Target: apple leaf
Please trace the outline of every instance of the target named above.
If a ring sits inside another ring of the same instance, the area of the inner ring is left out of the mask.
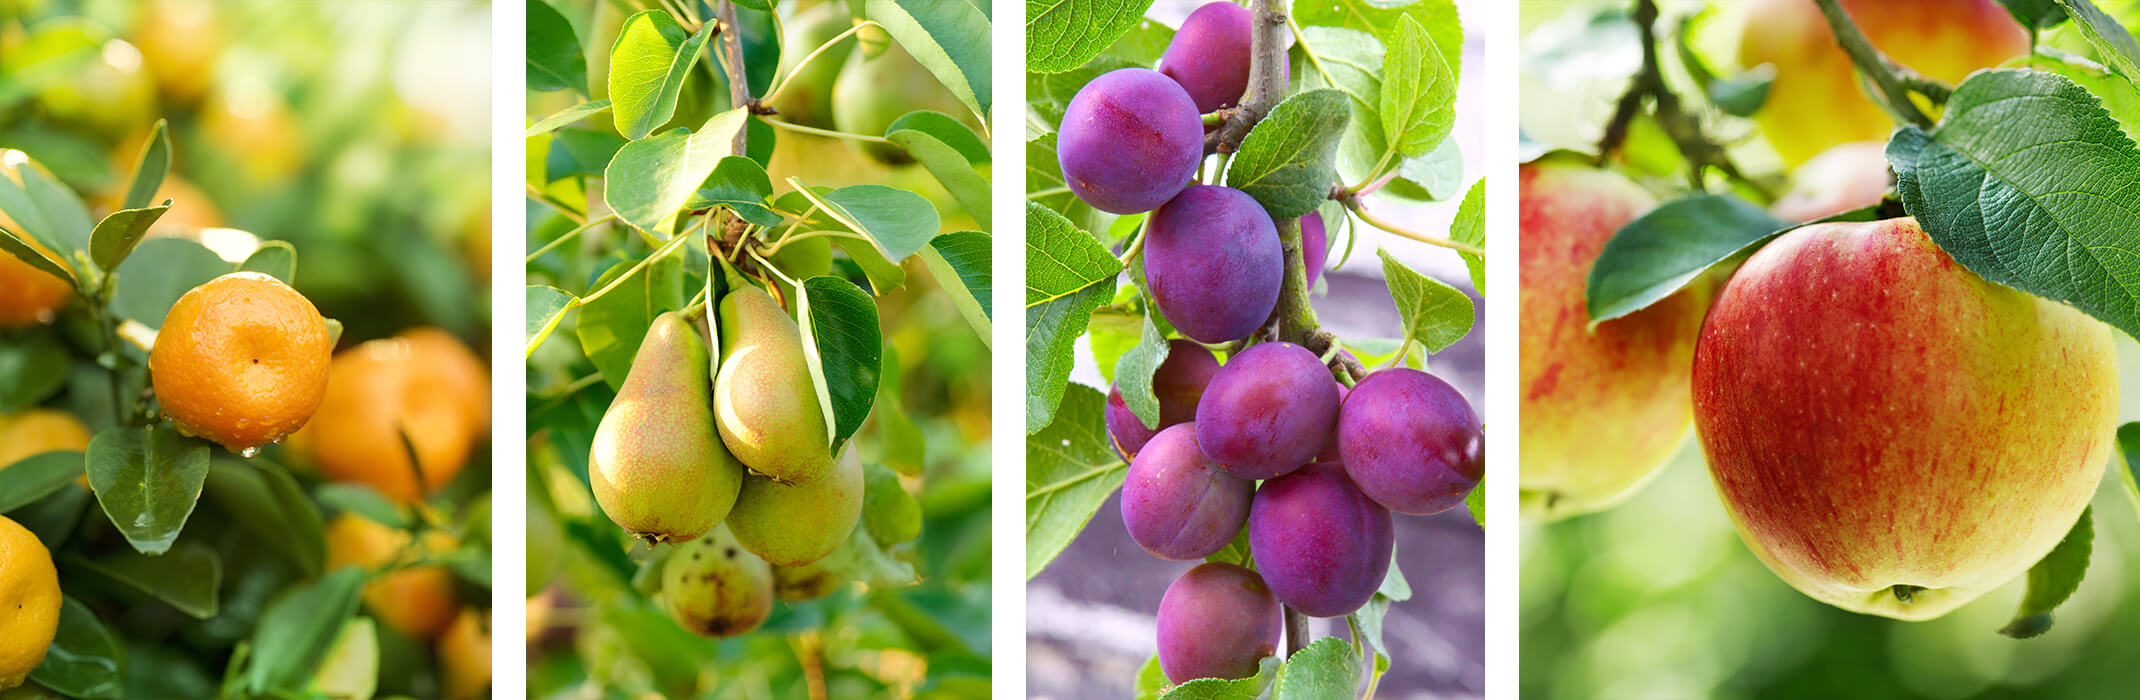
[[[2052,611],[2067,600],[2078,587],[2088,567],[2093,536],[2092,507],[2084,510],[2065,538],[2047,555],[2027,572],[2027,591],[2012,620],[1999,630],[2001,634],[2018,639],[2035,637],[2049,630],[2053,623]]]
[[[2140,514],[2140,422],[2126,423],[2117,431],[2117,443],[2122,457],[2121,468],[2114,469],[2124,487],[2124,491],[2134,507],[2136,514]]]
[[[2140,44],[2128,30],[2089,0],[2056,0],[2072,18],[2080,34],[2096,51],[2101,61],[2140,88]]]
[[[2071,305],[2131,335],[2140,336],[2140,241],[2130,233],[2140,228],[2140,150],[2094,96],[2064,76],[2038,71],[2005,69],[1976,72],[1957,88],[1938,127],[1929,132],[1911,126],[1897,131],[1887,150],[1905,208],[1954,260],[1985,279]]]
[[[1038,574],[1071,543],[1127,476],[1127,467],[1113,452],[1103,422],[1105,396],[1091,387],[1074,384],[1067,387],[1053,421],[1026,438],[1026,575],[1029,580]]]
[[[2069,17],[2068,12],[2055,0],[2000,0],[2001,4],[2006,8],[2016,21],[2033,33],[2054,27],[2066,21]]]
[[[1698,195],[1666,203],[1626,224],[1609,239],[1590,271],[1587,288],[1589,312],[1594,323],[1626,316],[1661,300],[1680,290],[1715,265],[1751,251],[1792,226],[1757,205],[1732,195]]]
[[[1094,309],[1113,296],[1116,279],[1123,264],[1092,236],[1080,230],[1061,215],[1036,203],[1028,203],[1026,246],[1026,340],[1027,434],[1034,434],[1053,422],[1073,365],[1076,339],[1085,333]]]

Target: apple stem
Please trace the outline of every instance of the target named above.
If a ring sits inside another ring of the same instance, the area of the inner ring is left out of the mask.
[[[1912,90],[1923,95],[1935,103],[1944,103],[1953,90],[1944,84],[1900,65],[1874,47],[1837,0],[1816,0],[1833,36],[1860,73],[1872,82],[1891,113],[1902,123],[1928,130],[1935,124],[1909,97]]]
[[[1598,161],[1601,166],[1609,163],[1611,156],[1625,144],[1635,119],[1642,114],[1645,104],[1653,106],[1652,114],[1687,161],[1689,182],[1695,191],[1707,190],[1704,173],[1711,168],[1768,202],[1776,198],[1764,185],[1745,176],[1721,146],[1707,138],[1698,119],[1683,108],[1678,95],[1667,86],[1661,69],[1655,25],[1661,14],[1654,0],[1636,0],[1631,19],[1637,25],[1643,52],[1642,66],[1616,104],[1615,112],[1598,144]]]
[[[1905,604],[1910,604],[1914,602],[1914,595],[1918,592],[1925,590],[1925,587],[1906,584],[1898,584],[1891,587],[1891,592],[1897,600]]]

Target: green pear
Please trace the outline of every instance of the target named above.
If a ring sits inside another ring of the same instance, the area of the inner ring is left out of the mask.
[[[832,105],[834,125],[839,131],[870,136],[883,136],[894,121],[908,113],[919,110],[937,111],[957,118],[971,126],[970,111],[924,67],[894,43],[874,59],[865,57],[862,52],[856,52],[834,86]],[[886,165],[897,166],[913,163],[913,158],[900,147],[892,143],[850,141],[866,156]]]
[[[853,449],[848,451],[829,474],[811,483],[794,487],[756,476],[748,478],[727,523],[738,541],[747,549],[777,566],[802,566],[822,559],[837,549],[855,529],[862,515],[865,486],[863,468]]]
[[[794,123],[821,128],[832,128],[832,94],[836,79],[856,45],[855,37],[850,36],[828,45],[831,40],[854,26],[852,16],[843,4],[827,3],[812,7],[797,14],[783,24],[779,74],[785,76],[780,93],[772,104],[782,118]],[[822,46],[823,50],[797,71],[797,63]]]
[[[710,357],[705,341],[695,324],[676,311],[657,316],[641,344],[625,382],[597,428],[589,458],[589,478],[595,498],[613,522],[650,543],[692,541],[715,527],[728,515],[738,495],[745,470],[715,436],[711,404],[707,392]]]
[[[719,332],[722,349],[721,365],[713,384],[714,423],[730,452],[754,473],[785,484],[807,485],[825,475],[832,465],[827,425],[811,377],[798,326],[762,289],[741,283],[719,303]]]
[[[756,630],[770,614],[773,600],[773,571],[766,562],[740,547],[728,528],[718,526],[707,536],[686,544],[676,550],[662,566],[662,601],[669,614],[685,629],[704,637],[732,637]]]

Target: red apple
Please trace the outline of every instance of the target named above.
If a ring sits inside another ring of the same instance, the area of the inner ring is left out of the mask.
[[[1651,195],[1623,176],[1576,163],[1542,161],[1521,167],[1519,212],[1520,238],[1520,447],[1522,506],[1525,516],[1551,519],[1606,508],[1627,495],[1671,456],[1689,429],[1688,369],[1706,300],[1702,288],[1685,290],[1636,313],[1592,327],[1586,304],[1587,275],[1608,239],[1621,227],[1656,204]]]
[[[1777,72],[1766,101],[1755,117],[1765,137],[1787,164],[1794,166],[1831,147],[1854,141],[1886,140],[1895,127],[1893,119],[1865,93],[1851,62],[1837,43],[1814,0],[1755,0],[1742,4],[1737,42],[1738,63],[1743,69],[1771,63]],[[2030,38],[1997,0],[1842,0],[1843,6],[1874,46],[1897,61],[1935,79],[1955,84],[1977,69],[1991,67],[2030,51]]]
[[[1822,152],[1793,172],[1789,190],[1770,207],[1776,216],[1792,222],[1811,221],[1879,204],[1890,185],[1890,168],[1885,156],[1885,142],[1872,141],[1846,144]]]
[[[2110,455],[2119,399],[2112,334],[2107,326],[2070,307],[1989,282],[1957,264],[1909,217],[1875,222],[1817,224],[1785,234],[1752,256],[1723,289],[1703,327],[1693,364],[1695,421],[1718,491],[1747,545],[1780,577],[1809,596],[1847,610],[1915,621],[1939,616],[2016,577],[2058,544],[2090,501]]]

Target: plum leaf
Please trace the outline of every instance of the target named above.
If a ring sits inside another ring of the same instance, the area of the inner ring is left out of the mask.
[[[1474,245],[1483,249],[1485,245],[1484,194],[1485,180],[1481,178],[1473,184],[1460,204],[1455,220],[1452,224],[1449,236],[1452,241]],[[1469,273],[1475,289],[1483,296],[1485,275],[1483,255],[1460,253]]]
[[[1905,209],[1956,262],[1985,279],[2072,306],[2131,335],[2140,335],[2140,242],[2129,233],[2140,228],[2140,150],[2094,96],[2064,76],[2039,71],[2004,69],[1977,72],[1957,88],[1939,125],[1929,132],[1911,126],[1897,131],[1887,150]]]
[[[1123,264],[1102,245],[1057,213],[1035,203],[1028,203],[1026,246],[1026,338],[1027,434],[1036,433],[1053,422],[1073,365],[1076,338],[1084,334],[1094,309],[1113,296],[1115,284]]]
[[[2092,507],[2085,509],[2064,539],[2045,557],[2030,568],[2026,576],[2027,591],[2011,622],[1999,630],[2001,634],[2015,638],[2031,638],[2048,631],[2053,624],[2052,611],[2067,600],[2077,589],[2086,572],[2090,559],[2093,534],[2092,511]]]
[[[1590,271],[1587,284],[1588,310],[1594,323],[1626,316],[1661,300],[1688,285],[1713,266],[1749,252],[1792,226],[1754,204],[1732,195],[1698,195],[1662,204],[1625,225],[1609,239]]]
[[[1385,249],[1377,252],[1382,260],[1384,273],[1393,299],[1402,318],[1405,336],[1425,347],[1428,352],[1439,352],[1461,339],[1471,331],[1475,320],[1474,304],[1463,292],[1450,285],[1411,269],[1397,260]]]
[[[1171,346],[1148,314],[1144,319],[1139,343],[1117,360],[1114,373],[1115,387],[1123,397],[1125,404],[1145,427],[1157,430],[1160,420],[1160,405],[1152,385],[1154,374],[1167,358]]]
[[[1053,421],[1026,438],[1026,575],[1029,580],[1038,574],[1072,542],[1127,476],[1127,467],[1113,452],[1103,421],[1105,396],[1091,387],[1074,384],[1067,387]]]
[[[1300,2],[1292,7],[1294,18],[1306,28],[1335,27],[1367,33],[1385,44],[1395,44],[1402,18],[1412,19],[1422,27],[1452,74],[1460,73],[1465,34],[1455,0],[1332,0],[1328,2]]]
[[[1345,94],[1335,89],[1317,89],[1297,93],[1281,102],[1245,136],[1226,173],[1226,185],[1243,191],[1260,202],[1274,219],[1296,218],[1316,209],[1327,197],[1337,177],[1336,154],[1350,114]]]
[[[1361,671],[1360,659],[1356,648],[1337,637],[1324,637],[1306,646],[1286,660],[1277,677],[1272,700],[1313,700],[1350,697],[1359,684]]]
[[[1396,32],[1389,43],[1385,59],[1384,89],[1380,93],[1379,115],[1391,150],[1404,157],[1419,157],[1447,138],[1453,129],[1455,117],[1456,77],[1424,28],[1409,15],[1400,18]]]
[[[1026,8],[1026,67],[1029,72],[1058,73],[1078,68],[1099,55],[1140,23],[1153,0],[1066,0],[1053,3],[1027,3]]]

